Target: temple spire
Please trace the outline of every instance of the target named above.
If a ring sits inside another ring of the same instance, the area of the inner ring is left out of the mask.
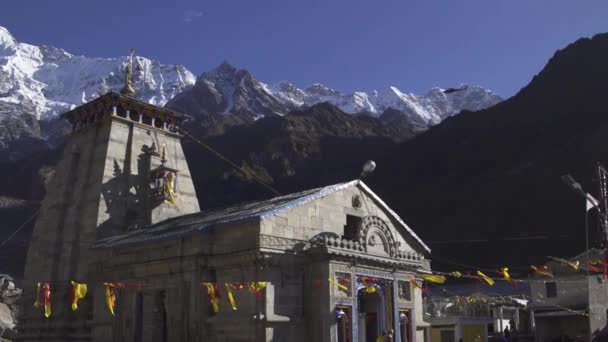
[[[125,72],[125,84],[123,88],[121,89],[120,93],[124,95],[132,96],[135,94],[135,90],[132,88],[131,83],[132,67],[134,54],[135,50],[132,48],[130,51],[130,59],[128,63],[127,64]]]

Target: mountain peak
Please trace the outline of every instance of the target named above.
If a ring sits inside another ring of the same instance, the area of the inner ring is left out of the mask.
[[[26,102],[31,104],[27,109],[27,114],[33,115],[38,119],[50,119],[61,113],[96,97],[108,90],[118,91],[123,85],[124,67],[128,57],[106,58],[93,58],[73,55],[60,48],[49,46],[38,46],[17,42],[6,28],[0,26],[0,55],[7,61],[0,70],[0,91],[3,95],[0,99],[0,103],[16,104]],[[141,100],[157,105],[163,105],[170,99],[187,87],[194,84],[195,78],[193,74],[184,68],[172,67],[138,56],[136,60],[133,83]]]
[[[17,41],[11,33],[5,28],[1,26],[0,27],[0,47],[4,48],[5,49],[12,47],[14,47],[17,43]]]

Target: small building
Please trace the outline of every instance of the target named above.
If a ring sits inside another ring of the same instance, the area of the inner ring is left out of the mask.
[[[596,339],[603,334],[607,326],[608,304],[608,284],[603,274],[590,270],[589,263],[593,264],[600,260],[604,260],[604,250],[592,249],[568,260],[562,260],[555,258],[544,266],[555,276],[551,278],[541,275],[536,275],[530,280],[531,292],[531,300],[529,306],[531,313],[531,324],[536,334],[536,341],[552,341],[558,339],[570,338],[578,340],[589,340]],[[602,265],[598,264],[598,271],[602,269]]]
[[[181,146],[178,126],[186,115],[137,101],[127,94],[109,93],[65,114],[73,129],[42,205],[29,248],[25,272],[24,310],[19,329],[19,341],[141,341],[152,342],[187,341],[374,341],[378,335],[394,329],[394,341],[424,341],[429,325],[424,319],[420,289],[421,275],[430,273],[430,250],[406,223],[361,181],[357,180],[214,210],[200,210],[186,158]],[[40,309],[31,305],[36,299],[36,282],[50,283],[53,299],[52,316],[45,318]],[[74,312],[69,308],[70,280],[88,284],[88,293]],[[108,311],[108,284],[124,284],[115,288],[115,308],[113,314]],[[229,302],[231,291],[235,306]],[[217,291],[222,293],[217,303]]]
[[[525,311],[527,300],[520,299],[510,296],[489,295],[482,293],[475,293],[467,296],[459,296],[443,297],[433,296],[426,298],[425,307],[425,315],[428,315],[431,326],[431,342],[446,342],[457,341],[470,342],[485,341],[494,337],[501,336],[505,328],[511,331],[515,330],[525,334],[527,329],[518,329],[520,314]]]

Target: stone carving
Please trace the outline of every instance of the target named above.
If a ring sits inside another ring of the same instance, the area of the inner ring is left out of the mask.
[[[368,245],[371,246],[375,246],[376,242],[375,237],[373,234],[368,240]]]
[[[377,216],[368,216],[363,219],[359,234],[361,244],[366,246],[366,252],[375,254],[386,255],[390,257],[394,257],[397,251],[397,243],[394,238],[387,223]]]
[[[356,209],[360,209],[362,205],[362,200],[360,196],[358,195],[354,195],[352,198],[352,207]]]

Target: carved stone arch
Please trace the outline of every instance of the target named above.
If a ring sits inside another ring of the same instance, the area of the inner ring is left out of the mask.
[[[377,216],[366,216],[362,222],[359,235],[359,241],[365,248],[366,252],[371,252],[375,254],[385,254],[390,257],[394,257],[396,252],[396,241],[387,223]]]

